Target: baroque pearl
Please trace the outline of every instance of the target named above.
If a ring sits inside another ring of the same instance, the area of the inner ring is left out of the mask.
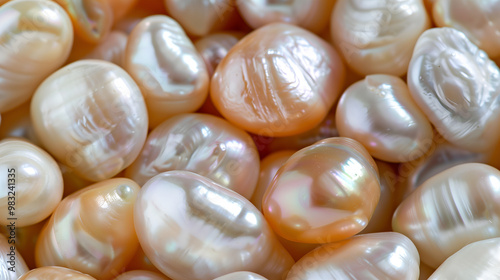
[[[209,76],[212,77],[214,72],[216,68],[220,62],[227,54],[232,47],[243,37],[244,37],[244,33],[239,33],[234,32],[230,33],[217,33],[209,35],[198,40],[193,44],[204,60]]]
[[[17,233],[13,232],[15,233],[11,233],[13,238],[11,239],[6,239],[4,236],[0,235],[0,278],[3,280],[16,280],[29,270],[23,258],[16,248],[15,249],[17,241],[15,237]],[[11,250],[13,246],[15,250]]]
[[[331,19],[331,30],[333,41],[338,50],[342,53],[347,64],[356,72],[363,75],[376,74],[386,74],[398,76],[404,75],[407,71],[413,49],[420,34],[430,27],[430,21],[425,8],[421,0],[374,0],[370,1],[360,0],[337,0]]]
[[[438,131],[445,139],[461,148],[473,151],[487,151],[498,141],[500,132],[496,127],[500,117],[500,97],[500,70],[488,56],[468,39],[464,33],[451,28],[434,28],[423,33],[416,44],[408,72],[408,84],[412,97]]]
[[[115,280],[169,280],[171,279],[163,275],[156,273],[148,271],[138,270],[134,270],[136,271],[129,271],[119,275],[119,276],[114,279]]]
[[[212,280],[267,280],[267,279],[257,274],[250,272],[240,271],[242,272],[236,272],[224,275],[225,276],[221,276],[214,279]]]
[[[390,162],[406,162],[423,156],[429,147],[427,142],[433,138],[432,128],[425,116],[412,99],[406,83],[398,77],[387,75],[368,75],[363,80],[353,84],[343,93],[338,104],[336,112],[336,126],[340,136],[354,139],[360,142],[369,152],[373,157]]]
[[[261,213],[248,201],[237,193],[227,189],[200,175],[186,171],[168,171],[155,176],[142,187],[135,206],[134,221],[141,246],[154,265],[166,275],[174,279],[212,279],[231,272],[246,270],[260,274],[272,280],[282,279],[294,261],[277,240]]]
[[[96,280],[96,279],[88,275],[75,270],[62,267],[54,266],[45,266],[47,267],[42,267],[34,269],[28,272],[23,275],[17,280]]]
[[[209,80],[207,71],[203,60],[179,24],[168,16],[158,15],[145,18],[135,27],[129,37],[125,58],[125,68],[137,82],[145,98],[148,109],[151,128],[155,127],[163,121],[176,114],[194,112],[201,106],[207,97]]]
[[[92,181],[98,181],[110,178],[129,166],[139,154],[146,138],[148,123],[147,112],[144,100],[139,89],[133,80],[124,70],[113,64],[107,62],[95,60],[83,60],[71,64],[54,73],[42,83],[34,95],[31,104],[31,118],[38,138],[46,149],[59,161],[73,169],[79,176]]]
[[[291,241],[307,243],[323,243],[339,241],[352,236],[364,229],[368,223],[379,200],[380,192],[379,181],[376,164],[363,146],[354,140],[347,138],[328,138],[301,150],[294,154],[278,171],[263,198],[262,208],[264,215],[275,232],[282,237]]]
[[[118,274],[132,258],[138,246],[138,242],[134,227],[133,212],[135,201],[140,188],[136,183],[131,180],[123,178],[116,178],[102,181],[81,190],[65,198],[59,205],[42,231],[36,244],[35,255],[37,266],[47,266],[54,265],[67,267],[89,274],[98,279],[110,279]]]
[[[338,97],[344,80],[345,71],[341,60],[337,53],[331,46],[315,35],[303,29],[288,24],[274,23],[261,28],[251,33],[238,42],[221,62],[217,68],[211,83],[211,98],[215,106],[222,115],[231,122],[250,132],[261,135],[277,137],[295,135],[306,131],[318,125],[325,117]]]
[[[112,31],[89,53],[85,57],[85,59],[96,59],[108,61],[113,63],[121,67],[125,66],[124,65],[124,61],[126,45],[127,45],[128,35],[123,32],[119,31]]]
[[[0,112],[5,112],[20,105],[29,100],[33,93],[41,82],[64,63],[68,57],[73,43],[73,32],[70,19],[60,6],[50,1],[34,0],[11,1],[0,7],[0,46],[1,50],[0,55]]]
[[[16,218],[15,223],[17,227],[27,226],[38,223],[48,217],[54,210],[62,199],[63,189],[63,181],[61,172],[57,163],[50,155],[40,148],[24,140],[11,139],[7,139],[0,142],[0,176],[1,180],[0,201],[0,209],[4,210],[0,213],[0,224],[5,226],[13,222],[8,218]],[[14,205],[12,212],[8,207],[12,202]]]
[[[500,236],[499,209],[500,201],[499,197],[500,171],[487,165],[478,163],[466,163],[448,169],[428,179],[400,204],[393,217],[392,225],[393,230],[405,234],[414,242],[419,251],[422,261],[435,269],[447,258],[469,243],[481,240]]]
[[[360,279],[417,280],[419,273],[419,256],[414,244],[408,238],[401,234],[392,232],[382,232],[355,236],[345,241],[336,243],[326,244],[309,253],[296,263],[288,273],[287,280],[312,280],[335,279]]]

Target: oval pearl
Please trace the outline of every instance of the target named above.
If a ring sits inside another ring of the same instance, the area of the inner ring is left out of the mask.
[[[114,278],[114,280],[169,280],[171,279],[163,275],[156,273],[148,271],[138,270],[134,270],[136,271],[129,271],[119,275],[118,277]]]
[[[30,142],[35,145],[40,146],[40,142],[37,138],[31,121],[30,114],[30,102],[27,102],[1,115],[0,135],[0,139],[11,138],[9,137],[22,138]]]
[[[110,178],[129,166],[139,154],[147,136],[148,118],[144,100],[139,89],[131,77],[121,68],[111,63],[95,60],[86,60],[73,63],[59,70],[46,79],[37,90],[31,102],[31,118],[38,138],[46,149],[60,162],[72,168],[79,176],[92,181],[98,181]]]
[[[441,263],[464,246],[470,243],[481,240],[500,236],[500,191],[498,187],[500,183],[500,171],[485,164],[473,163],[466,163],[448,169],[428,179],[400,204],[394,215],[392,223],[393,230],[405,234],[414,242],[419,251],[422,261],[434,268],[438,267]]]
[[[43,80],[62,65],[68,57],[73,43],[73,32],[71,22],[65,11],[58,5],[50,1],[33,0],[11,1],[0,7],[0,46],[1,50],[0,55],[0,112],[4,112],[16,107],[29,100],[36,89]]]
[[[259,156],[254,143],[249,135],[244,131],[234,126],[223,119],[205,114],[182,114],[171,118],[164,122],[151,132],[148,137],[141,153],[134,163],[126,171],[126,176],[136,181],[139,185],[143,185],[152,177],[163,172],[174,170],[187,170],[202,175],[227,188],[232,189],[248,199],[253,195],[259,175]]]
[[[16,233],[12,233],[12,239],[6,239],[4,236],[0,235],[0,275],[2,280],[16,280],[29,270],[23,258],[16,248]],[[14,231],[16,230],[14,226]],[[11,248],[14,247],[14,250]],[[13,258],[12,256],[13,251]]]
[[[28,272],[23,275],[17,280],[96,280],[96,279],[86,274],[84,274],[78,271],[62,267],[54,266],[48,266],[46,267],[42,267],[34,269]]]
[[[421,33],[430,27],[430,21],[425,8],[421,0],[400,0],[396,1],[384,0],[369,1],[357,0],[337,0],[331,19],[331,31],[333,41],[338,50],[342,53],[347,64],[356,72],[363,75],[376,74],[386,74],[398,76],[404,75],[407,71],[413,49]]]
[[[85,59],[96,59],[108,61],[113,63],[121,67],[124,67],[124,60],[126,47],[128,39],[128,35],[123,32],[119,31],[112,31],[89,53],[85,57]]]
[[[419,256],[414,244],[404,235],[392,232],[384,232],[355,236],[342,242],[326,244],[309,253],[296,263],[290,271],[286,279],[291,280],[350,279],[363,279],[414,280],[418,279],[419,271]]]
[[[154,177],[143,186],[137,200],[134,215],[135,224],[141,246],[148,257],[161,272],[174,279],[211,279],[232,272],[246,270],[260,274],[271,279],[282,279],[294,261],[277,240],[261,213],[248,201],[237,193],[227,189],[200,175],[186,171],[169,171]]]
[[[132,258],[138,246],[138,242],[133,221],[133,209],[140,187],[131,180],[123,178],[114,178],[116,179],[105,180],[85,188],[67,197],[60,203],[41,233],[37,242],[35,252],[36,263],[38,267],[54,265],[68,267],[89,274],[98,279],[110,279],[118,274]]]
[[[451,28],[434,28],[423,33],[416,44],[408,72],[408,85],[413,98],[431,122],[445,139],[461,148],[473,151],[487,151],[498,141],[500,132],[496,127],[500,117],[500,101],[498,97],[500,93],[500,69],[487,56],[483,51],[479,49],[461,32]]]
[[[223,116],[231,122],[250,132],[261,135],[278,137],[295,135],[306,131],[316,126],[324,119],[339,95],[344,79],[345,72],[342,61],[335,50],[324,41],[312,33],[298,27],[286,24],[270,24],[251,33],[238,42],[229,52],[219,65],[212,79],[210,94],[214,105]]]
[[[214,279],[212,280],[267,280],[267,278],[265,278],[257,274],[250,272],[240,271],[242,272],[236,272],[224,275],[225,276],[221,276]]]
[[[203,60],[188,37],[177,22],[166,16],[158,15],[145,18],[135,27],[129,37],[125,58],[125,68],[137,82],[145,98],[148,109],[151,128],[155,127],[163,121],[176,114],[194,112],[201,106],[207,97],[209,80],[207,71]]]
[[[0,164],[2,187],[0,203],[0,209],[4,209],[0,216],[0,224],[5,226],[12,222],[9,218],[18,218],[15,222],[17,227],[21,227],[35,224],[47,218],[54,210],[62,199],[63,189],[63,181],[61,172],[58,165],[50,155],[38,147],[24,140],[11,139],[7,139],[0,142]],[[12,197],[15,198],[15,208],[13,217],[7,210]]]
[[[209,77],[212,77],[215,70],[218,65],[221,61],[227,54],[234,45],[243,37],[244,37],[244,33],[218,33],[209,35],[198,40],[193,44],[204,60],[206,67],[208,71]]]
[[[301,150],[294,154],[278,171],[263,198],[262,209],[264,214],[270,225],[277,234],[286,239],[297,242],[310,243],[321,243],[334,242],[350,237],[364,229],[368,223],[379,200],[380,192],[378,173],[375,163],[363,146],[354,140],[347,138],[328,138]]]
[[[367,149],[371,156],[389,162],[406,162],[423,156],[429,147],[427,143],[433,136],[432,128],[429,122],[411,98],[408,88],[405,82],[398,77],[387,75],[369,75],[364,79],[350,86],[341,97],[336,110],[336,125],[340,136],[354,139],[360,142]]]

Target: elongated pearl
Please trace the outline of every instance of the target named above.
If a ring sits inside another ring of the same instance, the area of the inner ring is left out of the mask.
[[[2,280],[17,280],[18,278],[29,270],[23,258],[16,248],[16,235],[15,228],[13,233],[11,233],[12,238],[6,239],[4,236],[0,235],[0,276]]]
[[[208,95],[208,74],[203,60],[178,23],[167,16],[158,15],[145,18],[135,27],[129,37],[125,58],[125,68],[137,82],[141,89],[147,104],[151,128],[155,127],[163,121],[176,114],[194,112],[202,105]]]
[[[401,234],[392,232],[382,232],[355,236],[345,241],[336,243],[326,244],[309,253],[296,263],[292,268],[287,276],[286,280],[312,280],[335,279],[368,279],[417,280],[419,273],[419,256],[414,244],[408,238]]]
[[[464,246],[470,243],[481,240],[500,236],[500,211],[498,206],[500,202],[500,192],[498,187],[500,183],[500,171],[485,164],[473,163],[466,163],[448,169],[428,179],[400,204],[394,215],[392,223],[393,230],[405,234],[414,242],[419,251],[422,261],[434,268],[438,267],[441,263]]]
[[[131,180],[123,178],[117,178],[99,182],[81,190],[67,197],[61,202],[40,234],[35,251],[37,267],[54,265],[67,267],[89,274],[98,279],[110,279],[118,274],[131,259],[136,251],[138,244],[133,222],[133,209],[140,187]]]
[[[250,132],[261,135],[276,137],[295,135],[306,131],[316,126],[324,119],[339,95],[344,79],[344,68],[341,59],[333,48],[314,34],[298,27],[287,24],[270,24],[251,33],[238,42],[229,52],[219,65],[212,79],[211,88],[211,98],[215,106],[222,115],[231,122]]]
[[[282,237],[291,241],[307,243],[321,243],[334,242],[350,237],[364,229],[368,223],[379,200],[380,190],[376,164],[363,146],[354,140],[347,138],[328,138],[301,150],[294,154],[278,171],[263,198],[262,208],[264,215],[275,232]]]
[[[98,59],[108,61],[113,63],[119,66],[123,67],[124,65],[125,52],[128,38],[128,35],[123,32],[119,31],[111,31],[92,51],[85,56],[85,59]]]
[[[211,279],[229,273],[243,270],[258,273],[272,280],[282,279],[294,261],[277,240],[261,213],[247,200],[238,194],[219,185],[200,175],[186,171],[169,171],[154,177],[143,186],[137,200],[134,215],[135,224],[140,243],[147,256],[160,271],[174,279]]]
[[[28,272],[17,280],[97,280],[89,275],[74,270],[62,267],[54,266],[45,266],[47,267],[42,267],[34,269]]]
[[[114,280],[170,280],[170,278],[160,274],[148,271],[138,270],[134,270],[136,271],[129,271],[119,275],[118,277],[114,278]]]
[[[408,72],[408,84],[412,97],[438,131],[445,139],[461,148],[473,151],[487,151],[498,141],[500,132],[496,127],[500,117],[500,97],[500,69],[488,57],[485,52],[479,49],[461,32],[451,28],[434,28],[423,33],[416,44]]]
[[[16,107],[29,100],[40,83],[48,76],[63,64],[68,57],[73,43],[73,33],[71,22],[65,11],[58,5],[50,1],[34,0],[11,1],[0,7],[0,55],[0,112],[4,112]]]
[[[13,137],[18,138],[22,138],[34,144],[35,145],[40,146],[40,143],[36,136],[31,120],[30,115],[30,102],[27,102],[1,115],[0,135],[0,139],[3,139]]]
[[[0,142],[0,177],[2,182],[0,193],[0,209],[3,209],[0,215],[0,225],[9,225],[12,221],[8,218],[17,218],[15,224],[19,227],[31,225],[40,222],[49,216],[54,210],[62,199],[63,189],[63,182],[61,172],[56,162],[48,153],[36,146],[24,140],[11,139],[7,139]],[[8,206],[10,205],[14,205],[12,212]]]
[[[212,77],[214,72],[216,68],[220,62],[227,54],[232,47],[243,37],[244,37],[244,33],[239,33],[233,32],[231,33],[217,33],[206,36],[196,41],[194,45],[204,60],[206,66],[208,71],[209,76]]]
[[[139,89],[133,80],[124,70],[113,64],[107,62],[95,60],[82,60],[69,65],[59,70],[46,79],[37,90],[31,102],[31,118],[38,138],[46,149],[59,161],[73,169],[79,176],[92,181],[98,181],[110,178],[129,166],[139,154],[146,138],[148,123],[147,111],[144,100]]]
[[[250,272],[246,272],[242,271],[240,272],[236,272],[224,275],[225,276],[221,276],[214,279],[212,280],[267,280],[267,279],[257,274]]]

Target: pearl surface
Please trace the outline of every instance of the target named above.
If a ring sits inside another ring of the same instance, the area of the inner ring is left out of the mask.
[[[232,273],[213,279],[214,280],[267,280],[267,279],[257,274],[250,272],[246,272],[242,271],[240,272],[236,272]]]
[[[136,183],[131,180],[123,178],[117,178],[102,181],[81,190],[67,197],[61,202],[40,234],[35,251],[36,263],[38,267],[54,265],[67,267],[89,274],[98,279],[111,279],[119,273],[132,258],[138,246],[138,242],[134,227],[133,214],[134,205],[140,188]]]
[[[251,33],[238,42],[229,52],[219,65],[212,79],[211,88],[211,98],[215,106],[222,115],[231,122],[250,132],[261,135],[277,137],[295,135],[306,131],[316,126],[323,120],[338,97],[344,80],[345,71],[341,60],[337,53],[331,46],[315,35],[301,28],[286,24],[270,24]]]
[[[294,154],[278,171],[263,198],[262,208],[264,215],[275,232],[282,237],[291,241],[307,243],[322,243],[333,242],[348,238],[358,233],[366,227],[379,200],[380,192],[379,181],[376,164],[363,146],[354,140],[347,138],[328,138],[301,150]]]
[[[498,141],[500,132],[496,127],[500,117],[500,69],[488,57],[483,51],[477,48],[463,33],[451,28],[434,28],[423,33],[416,44],[408,72],[408,84],[412,97],[438,131],[445,139],[461,148],[473,151],[487,151]]]
[[[227,54],[232,47],[244,36],[244,33],[239,33],[234,32],[230,33],[217,33],[209,35],[198,40],[193,44],[204,60],[209,76],[212,77],[215,70],[218,65],[221,61]]]
[[[57,160],[73,169],[79,176],[92,181],[98,181],[110,178],[129,166],[139,154],[146,138],[148,123],[147,112],[144,100],[139,89],[133,80],[124,70],[113,64],[107,62],[95,60],[83,60],[71,64],[59,70],[46,79],[37,90],[31,102],[31,117],[36,134],[43,145]]]
[[[0,279],[5,280],[16,280],[29,270],[23,258],[20,254],[17,249],[11,250],[11,246],[16,246],[15,243],[10,242],[16,242],[15,238],[16,234],[12,232],[12,239],[6,239],[4,236],[0,235]],[[14,258],[11,257],[13,251],[14,253]],[[14,271],[10,270],[10,269],[14,268]]]
[[[173,279],[212,279],[229,273],[243,270],[258,273],[270,279],[282,279],[294,261],[277,240],[261,213],[247,200],[235,192],[227,189],[200,175],[186,171],[169,171],[155,176],[142,187],[135,206],[134,221],[141,246],[148,257],[159,270]]]
[[[119,275],[118,277],[114,278],[114,280],[169,280],[171,279],[163,275],[156,273],[148,271],[138,270],[134,270],[136,271],[129,271]]]
[[[71,22],[68,16],[60,6],[50,1],[32,0],[11,1],[0,7],[0,101],[0,112],[4,112],[16,107],[29,100],[33,93],[41,82],[64,63],[68,57],[73,43],[73,32]]]
[[[21,276],[18,280],[96,280],[96,279],[86,274],[84,274],[75,270],[70,269],[62,267],[54,266],[45,266],[47,267],[42,267],[34,269],[28,272]]]
[[[159,15],[145,18],[135,27],[129,37],[125,58],[125,68],[137,82],[145,98],[148,109],[151,128],[155,127],[163,121],[176,114],[194,112],[201,106],[207,97],[209,80],[207,71],[203,60],[179,24],[167,16]]]

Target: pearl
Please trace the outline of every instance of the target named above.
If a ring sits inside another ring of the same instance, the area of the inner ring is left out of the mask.
[[[4,236],[0,235],[0,274],[3,280],[16,280],[29,270],[23,258],[15,248],[11,251],[12,242],[18,241],[15,239],[16,233],[12,233],[13,238],[8,240]],[[14,256],[12,260],[12,251],[14,252]],[[14,267],[14,271],[10,270],[11,267]]]
[[[336,112],[336,126],[340,136],[354,139],[360,142],[369,152],[373,157],[390,162],[406,162],[423,156],[429,147],[428,142],[432,140],[433,136],[432,128],[429,122],[411,98],[408,88],[405,82],[398,77],[387,75],[369,75],[364,79],[351,85],[342,95],[338,104]]]
[[[434,28],[423,33],[416,44],[408,72],[408,84],[412,97],[438,131],[449,142],[463,149],[474,151],[485,151],[490,150],[500,137],[499,132],[496,128],[497,123],[500,119],[499,103],[500,85],[500,69],[487,56],[483,51],[477,48],[463,33],[451,28]]]
[[[243,37],[244,37],[244,33],[239,33],[234,32],[230,33],[217,33],[209,35],[198,40],[193,44],[204,60],[209,76],[212,77],[214,72],[216,68],[220,62],[227,54],[232,47]]]
[[[179,24],[167,16],[158,15],[145,18],[135,27],[129,37],[125,58],[125,68],[137,82],[145,98],[148,109],[151,129],[155,127],[168,118],[177,114],[194,112],[204,103],[208,93],[208,74],[203,60],[190,40],[186,35]]]
[[[425,8],[421,0],[400,0],[396,1],[388,0],[365,1],[361,0],[338,0],[331,17],[331,31],[334,44],[343,55],[348,66],[356,72],[363,75],[376,74],[386,74],[398,76],[404,75],[407,71],[413,49],[420,34],[430,27],[430,21]]]
[[[119,31],[111,31],[96,47],[85,56],[85,59],[96,59],[108,61],[113,63],[121,67],[125,66],[124,65],[125,51],[128,39],[128,35],[123,32]]]
[[[46,149],[60,162],[72,168],[74,172],[85,179],[93,181],[99,181],[110,178],[129,166],[139,154],[146,138],[148,123],[146,107],[139,88],[128,74],[116,65],[107,62],[95,60],[83,60],[71,64],[54,73],[42,83],[35,93],[31,103],[31,118],[37,137]]]
[[[134,221],[141,246],[148,257],[161,272],[173,279],[212,279],[228,273],[244,270],[258,273],[270,279],[282,279],[294,262],[290,256],[279,243],[261,213],[247,200],[235,192],[227,189],[200,175],[186,171],[169,171],[155,176],[142,187],[135,206]]]
[[[123,178],[114,178],[116,179],[105,180],[85,188],[67,197],[61,202],[40,234],[36,245],[35,254],[37,267],[54,265],[68,267],[89,274],[98,279],[110,279],[119,273],[132,258],[138,246],[138,242],[133,223],[133,209],[140,187],[131,180]]]
[[[224,275],[216,278],[212,280],[267,280],[267,279],[257,274],[250,272],[246,272],[242,271],[240,272],[236,272]]]
[[[261,135],[276,137],[295,135],[306,131],[316,126],[324,119],[339,95],[344,79],[344,69],[342,61],[336,52],[331,46],[315,35],[303,29],[287,24],[270,24],[255,31],[245,37],[236,44],[218,66],[212,80],[210,93],[214,105],[223,116],[231,122],[250,132]]]
[[[163,275],[156,273],[148,271],[138,270],[134,270],[136,271],[129,271],[119,275],[118,277],[114,278],[114,280],[170,280],[170,278],[168,278]]]
[[[70,269],[62,267],[54,266],[48,266],[46,267],[42,267],[34,269],[28,272],[21,276],[18,280],[96,280],[96,279],[86,274],[84,274],[75,270]]]
[[[73,33],[70,20],[64,10],[58,5],[50,1],[33,0],[11,1],[0,7],[0,46],[2,50],[0,54],[0,112],[5,112],[16,107],[29,100],[40,83],[48,76],[63,64],[68,57],[73,43]]]
[[[262,207],[264,215],[275,232],[282,237],[291,241],[307,243],[322,243],[333,242],[348,238],[364,229],[368,223],[379,200],[380,192],[379,181],[376,164],[363,146],[354,140],[347,138],[328,138],[301,150],[294,154],[278,171],[263,198]]]

